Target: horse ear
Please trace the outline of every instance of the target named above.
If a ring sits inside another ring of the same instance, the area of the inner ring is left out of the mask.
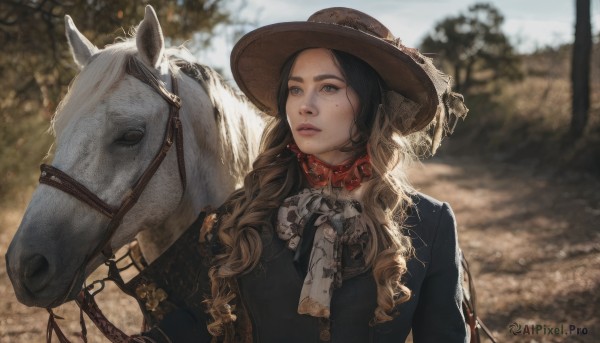
[[[81,70],[86,64],[91,57],[93,55],[98,52],[98,48],[91,43],[86,37],[81,34],[75,25],[72,19],[69,15],[65,15],[65,31],[66,35],[74,60]]]
[[[145,17],[139,25],[137,30],[136,39],[136,44],[138,49],[139,55],[143,62],[152,67],[157,68],[164,51],[164,39],[161,27],[156,14],[152,6],[148,5],[145,8]]]

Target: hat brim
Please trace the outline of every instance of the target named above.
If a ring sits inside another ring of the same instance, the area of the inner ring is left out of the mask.
[[[439,100],[434,84],[420,65],[407,54],[383,39],[358,30],[335,24],[312,22],[288,22],[265,26],[244,35],[231,52],[231,67],[233,76],[238,86],[258,108],[271,115],[277,115],[277,91],[281,70],[285,62],[296,52],[310,48],[329,48],[349,53],[365,61],[378,73],[389,89],[397,92],[420,105],[419,111],[415,116],[410,132],[418,131],[430,123],[436,113]]]

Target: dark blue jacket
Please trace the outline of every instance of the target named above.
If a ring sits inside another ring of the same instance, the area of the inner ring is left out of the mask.
[[[454,215],[449,206],[425,195],[419,194],[414,197],[416,205],[411,212],[405,226],[412,240],[416,256],[407,262],[408,271],[403,280],[412,291],[412,298],[398,307],[398,315],[391,321],[373,326],[369,325],[376,306],[376,287],[371,271],[344,281],[342,287],[334,291],[331,306],[331,316],[329,326],[323,324],[319,318],[297,314],[297,307],[304,276],[294,265],[293,254],[275,234],[263,238],[263,252],[260,264],[250,273],[238,279],[243,303],[248,311],[255,343],[295,342],[302,343],[322,342],[328,337],[332,343],[404,342],[412,328],[413,343],[461,343],[468,342],[467,330],[461,309],[462,297],[460,259]],[[159,326],[175,342],[208,342],[210,337],[205,329],[206,314],[196,310],[182,310],[165,319]]]

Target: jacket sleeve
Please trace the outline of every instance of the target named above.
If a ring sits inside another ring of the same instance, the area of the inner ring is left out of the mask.
[[[455,217],[449,205],[444,202],[441,209],[435,234],[433,238],[431,250],[431,261],[420,291],[419,301],[413,317],[412,330],[414,343],[435,343],[439,342],[452,343],[464,343],[470,341],[461,306],[462,300],[462,274],[460,260],[460,251],[458,246]]]

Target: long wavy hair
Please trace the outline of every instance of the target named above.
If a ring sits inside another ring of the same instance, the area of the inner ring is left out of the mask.
[[[415,135],[403,136],[392,118],[400,113],[387,113],[381,105],[384,85],[378,74],[365,62],[347,53],[331,50],[332,57],[349,85],[358,95],[361,103],[354,120],[357,133],[346,150],[360,153],[367,150],[370,156],[373,170],[372,181],[364,184],[362,200],[365,213],[375,224],[374,237],[370,241],[369,255],[365,258],[371,268],[377,287],[377,305],[371,325],[392,320],[395,306],[410,299],[411,291],[403,283],[402,277],[406,272],[406,263],[413,253],[411,241],[403,232],[403,224],[412,205],[410,193],[414,191],[406,179],[403,166],[414,159]],[[282,69],[278,94],[278,114],[268,125],[262,139],[259,155],[253,164],[253,168],[245,178],[243,187],[233,193],[224,204],[226,215],[222,216],[217,230],[219,239],[224,247],[224,252],[215,257],[209,273],[212,297],[206,301],[213,320],[207,327],[214,336],[224,335],[225,341],[233,341],[233,323],[236,319],[235,298],[238,292],[236,278],[253,270],[259,262],[262,251],[261,233],[272,233],[278,210],[284,199],[299,192],[307,184],[295,156],[287,147],[293,140],[286,114],[286,103],[288,95],[288,79],[297,54],[289,59]]]

